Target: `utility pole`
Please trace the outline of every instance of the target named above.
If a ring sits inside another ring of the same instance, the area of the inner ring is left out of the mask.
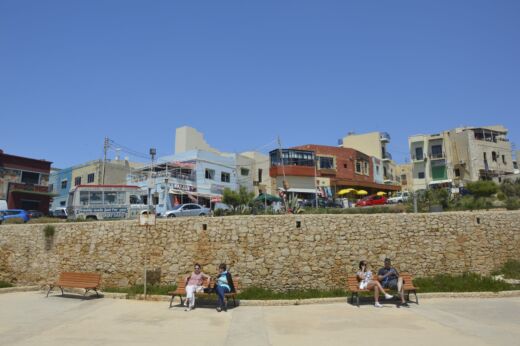
[[[106,184],[105,183],[106,162],[107,158],[107,153],[109,146],[109,138],[107,137],[105,137],[104,142],[104,156],[102,174],[102,185]]]
[[[281,144],[280,136],[278,136],[278,140],[277,138],[278,143],[280,162],[282,169],[283,176],[283,180],[282,185],[284,193],[283,200],[286,211],[287,212],[288,212],[287,203],[286,204],[287,196],[288,184],[286,180],[285,169],[284,165],[283,154]]]
[[[317,164],[318,162],[317,157],[315,152],[314,154],[314,178],[315,194],[315,198],[316,208],[318,208],[318,196],[317,175]]]
[[[152,209],[152,207],[151,193],[153,186],[152,175],[153,170],[153,166],[154,158],[156,154],[156,149],[154,148],[150,148],[149,153],[151,157],[151,162],[149,174],[148,187],[148,209],[150,213]]]

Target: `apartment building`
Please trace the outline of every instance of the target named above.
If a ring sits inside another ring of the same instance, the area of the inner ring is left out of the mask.
[[[465,127],[457,128],[430,135],[416,135],[409,137],[409,145],[412,162],[413,182],[414,190],[436,187],[463,187],[469,182],[480,180],[490,180],[499,176],[513,174],[514,170],[511,144],[507,138],[507,129],[500,125],[483,127]]]
[[[14,209],[37,210],[48,214],[49,206],[49,202],[52,194],[48,192],[48,186],[51,162],[44,160],[35,159],[7,154],[0,150],[0,200],[6,200],[9,209]]]
[[[339,140],[339,146],[345,148],[352,148],[375,158],[382,162],[382,168],[383,182],[386,184],[390,184],[397,185],[399,182],[399,177],[397,173],[397,165],[392,159],[391,153],[387,151],[387,146],[391,139],[390,135],[386,132],[369,132],[371,133],[360,134],[350,133],[342,139]]]
[[[376,175],[381,175],[382,168],[374,164],[374,158],[360,151],[349,148],[341,148],[330,146],[310,144],[285,149],[278,149],[270,152],[270,175],[273,180],[273,189],[283,189],[304,199],[313,198],[316,193],[324,197],[334,197],[339,190],[346,188],[363,189],[370,194],[379,191],[399,191],[399,186],[390,185],[376,182]]]
[[[122,185],[126,183],[128,175],[143,165],[142,163],[132,162],[125,160],[114,159],[116,160],[94,160],[63,169],[53,168],[49,180],[49,191],[55,195],[51,204],[51,210],[66,207],[69,192],[74,187],[80,185]]]

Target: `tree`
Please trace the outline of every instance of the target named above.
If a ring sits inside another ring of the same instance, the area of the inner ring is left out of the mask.
[[[225,187],[223,194],[223,203],[227,204],[231,206],[235,209],[239,206],[247,206],[251,204],[254,197],[254,193],[248,191],[244,186],[240,186],[239,191],[235,191]]]
[[[477,197],[489,197],[497,193],[498,191],[498,186],[492,181],[477,181],[475,182],[471,182],[467,184],[467,188],[469,192],[473,195]]]

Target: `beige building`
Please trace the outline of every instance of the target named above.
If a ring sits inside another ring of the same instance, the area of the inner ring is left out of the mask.
[[[402,191],[413,191],[413,178],[412,165],[411,163],[407,163],[405,164],[401,164],[397,166],[397,169]]]
[[[512,174],[514,171],[511,145],[506,136],[508,131],[504,126],[498,126],[457,128],[430,135],[416,135],[409,137],[409,145],[412,162],[413,180],[413,189],[417,190],[436,186],[447,187],[461,187],[472,181],[483,180],[489,180],[497,176]]]
[[[390,184],[394,185],[399,184],[399,176],[397,164],[392,159],[392,155],[387,150],[387,145],[391,140],[390,135],[386,132],[369,132],[371,133],[360,134],[350,133],[341,140],[340,146],[344,148],[351,148],[359,151],[367,155],[374,157],[382,162],[383,178],[383,182],[386,184]]]
[[[107,160],[105,164],[103,160],[93,160],[81,165],[76,166],[72,171],[72,187],[80,185],[97,185],[101,184],[108,185],[125,185],[127,182],[127,175],[131,174],[133,170],[143,166],[141,163],[130,162],[127,160]]]

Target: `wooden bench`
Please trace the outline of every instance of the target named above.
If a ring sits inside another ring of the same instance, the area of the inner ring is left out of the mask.
[[[365,289],[359,289],[359,281],[356,275],[349,276],[347,278],[347,290],[352,293],[351,300],[352,304],[354,301],[354,296],[356,296],[356,303],[359,308],[359,292],[371,292],[371,290]],[[414,302],[418,304],[418,299],[416,291],[419,289],[413,285],[413,280],[411,275],[407,272],[403,272],[399,274],[403,279],[403,288],[406,300],[409,301],[410,292],[414,293],[416,301]],[[384,289],[385,293],[391,290],[389,289]]]
[[[93,290],[95,291],[97,296],[100,297],[97,290],[99,286],[101,279],[101,275],[97,273],[70,272],[62,272],[59,277],[58,281],[54,283],[49,285],[49,289],[47,293],[47,297],[54,287],[58,286],[61,290],[63,296],[63,287],[72,288],[81,288],[85,289],[84,297],[88,291]]]
[[[168,292],[168,295],[171,295],[170,308],[173,306],[173,301],[175,296],[179,296],[182,306],[183,304],[183,299],[186,295],[186,277],[181,277],[183,278],[179,278],[177,288],[175,291]],[[217,293],[213,292],[214,286],[214,282],[210,279],[205,279],[202,285],[205,289],[209,289],[209,292],[195,292],[196,297],[206,297]],[[233,277],[233,283],[235,288],[235,292],[225,293],[226,303],[227,304],[228,299],[231,298],[233,299],[234,307],[236,307],[236,297],[239,292],[239,277]]]

